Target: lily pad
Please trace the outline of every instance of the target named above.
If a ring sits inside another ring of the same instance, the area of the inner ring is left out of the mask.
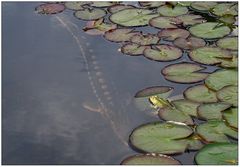
[[[122,28],[119,28],[115,29],[108,31],[104,34],[104,37],[108,40],[114,42],[129,42],[132,36],[133,36],[140,33],[141,32],[135,31],[133,30],[135,29]]]
[[[150,48],[150,46],[143,46],[133,43],[128,43],[124,45],[121,47],[121,51],[124,55],[125,54],[133,56],[138,56],[143,54],[143,52],[146,48]]]
[[[163,39],[168,41],[172,41],[176,39],[181,37],[182,38],[186,38],[188,37],[190,33],[186,30],[177,28],[172,28],[174,29],[165,29],[161,31],[158,33],[158,37],[162,38]]]
[[[196,129],[196,133],[201,136],[204,140],[204,141],[208,143],[211,142],[230,142],[230,141],[227,136],[229,136],[233,138],[237,139],[238,135],[238,132],[227,126],[226,125],[223,121],[215,120],[209,120],[208,122],[198,125]]]
[[[36,7],[35,10],[38,12],[36,13],[43,14],[55,14],[60,13],[64,11],[65,7],[63,4],[57,3],[45,3],[47,4],[42,4]]]
[[[217,102],[218,100],[216,96],[216,93],[207,88],[205,85],[197,85],[190,87],[185,90],[184,93],[185,98],[192,101],[202,103],[206,103]]]
[[[157,44],[159,42],[160,38],[159,39],[156,35],[150,34],[141,34],[143,33],[139,34],[141,33],[137,34],[133,36],[132,36],[130,41],[133,43],[135,43],[141,45],[150,45]]]
[[[238,129],[238,108],[235,108],[231,107],[231,108],[223,112],[224,121],[225,119],[227,123],[227,125],[228,125],[234,128]]]
[[[157,10],[157,12],[161,14],[162,16],[166,16],[173,17],[185,14],[189,13],[188,12],[188,8],[183,6],[177,5],[173,7],[169,5],[163,5],[165,6],[160,6]]]
[[[218,47],[225,49],[234,50],[234,51],[238,50],[238,37],[224,37],[226,38],[219,39],[216,44],[217,44]]]
[[[95,20],[99,19],[103,17],[107,14],[105,10],[104,9],[92,8],[84,8],[86,9],[76,11],[74,14],[75,17],[82,20]]]
[[[220,23],[210,22],[206,22],[208,23],[204,23],[193,25],[194,26],[190,27],[189,32],[193,35],[200,38],[208,39],[212,39],[221,38],[227,35],[231,32],[230,28],[228,26],[220,25],[218,24]]]
[[[238,15],[238,7],[236,3],[220,3],[216,5],[211,11],[213,14],[218,16],[231,15],[235,16]]]
[[[111,13],[115,13],[121,10],[126,9],[130,9],[135,8],[135,7],[131,5],[119,4],[115,4],[117,5],[110,6],[108,9],[109,12]]]
[[[133,130],[132,134],[131,134],[129,139],[132,146],[137,149],[146,152],[154,153],[171,154],[180,153],[184,152],[187,149],[188,143],[183,139],[191,135],[193,132],[191,128],[181,123],[175,123],[169,122],[165,123],[157,122],[152,122],[154,123],[150,123],[143,125],[142,125]]]
[[[180,100],[175,100],[170,102],[179,110],[191,116],[197,117],[197,108],[200,104],[189,100],[183,99],[178,99]]]
[[[180,165],[180,162],[172,158],[172,157],[161,154],[141,154],[137,155],[131,156],[125,159],[121,162],[121,165]]]
[[[233,143],[211,143],[213,144],[208,144],[203,147],[196,155],[195,158],[195,162],[199,165],[237,165],[238,163],[238,145]]]
[[[186,138],[186,140],[188,143],[188,150],[197,150],[201,149],[204,145],[201,141],[201,137],[197,136],[199,135],[194,134],[193,133],[190,137]]]
[[[237,68],[238,66],[238,60],[237,56],[233,56],[232,59],[226,59],[222,60],[220,66],[224,68]]]
[[[83,6],[91,3],[92,2],[80,1],[82,2],[76,1],[72,2],[65,2],[64,5],[65,5],[67,9],[74,10],[82,10],[85,8]]]
[[[173,64],[166,66],[167,67],[163,68],[162,73],[166,79],[173,82],[182,83],[196,83],[201,81],[205,79],[208,75],[208,74],[204,72],[200,72],[200,71],[205,69],[205,67],[201,66],[200,65],[191,63],[184,62],[182,63]]]
[[[174,41],[174,45],[182,49],[190,50],[195,49],[202,47],[203,47],[207,44],[206,43],[203,39],[199,38],[191,37],[187,37],[189,38],[178,38]]]
[[[238,78],[237,80],[238,72],[235,70],[226,69],[228,70],[223,69],[225,70],[218,70],[210,74],[209,75],[206,79],[205,82],[206,86],[215,91],[219,90],[225,86],[232,85],[237,85],[238,83]]]
[[[221,16],[219,19],[219,21],[225,24],[230,25],[230,26],[236,22],[236,20],[235,16],[231,15],[223,15],[225,16]]]
[[[96,7],[107,7],[118,4],[120,2],[114,1],[116,2],[112,1],[114,2],[106,1],[102,1],[96,2],[98,1],[93,1],[91,5],[91,6]]]
[[[157,28],[163,29],[166,28],[178,28],[177,24],[178,25],[179,25],[183,22],[179,19],[174,17],[165,17],[159,16],[161,17],[156,17],[151,19],[149,22],[150,26]]]
[[[145,1],[139,1],[139,5],[146,8],[154,8],[165,5],[165,2],[158,1],[154,1],[150,2],[149,1],[143,2]]]
[[[236,86],[226,86],[222,88],[223,89],[218,90],[217,95],[217,97],[220,101],[225,102],[229,104],[232,104],[234,106],[238,106],[238,87]]]
[[[189,56],[191,59],[192,60],[199,63],[210,65],[220,64],[222,61],[222,59],[231,59],[232,57],[232,56],[231,52],[221,49],[217,47],[204,47],[200,48],[193,50],[189,53]]]
[[[135,8],[131,9],[127,9],[121,10],[117,12],[112,14],[109,18],[112,22],[122,26],[132,27],[133,26],[144,26],[148,24],[149,20],[153,18],[154,17],[158,16],[158,14],[154,14],[153,15],[152,10],[144,9],[138,9]]]
[[[222,118],[222,111],[223,111],[231,107],[231,105],[230,104],[222,103],[207,103],[205,104],[201,104],[198,108],[198,116],[201,118],[206,120],[215,119],[221,120]]]
[[[191,8],[196,11],[200,12],[204,12],[205,14],[205,12],[208,13],[210,9],[215,8],[213,7],[217,5],[217,3],[215,2],[205,2],[201,1],[203,2],[195,2],[191,3]]]
[[[167,45],[155,45],[150,48],[145,49],[144,52],[144,56],[149,59],[156,61],[170,61],[175,60],[181,57],[182,55],[182,51],[180,49],[173,46]]]
[[[183,25],[183,26],[187,27],[185,26],[189,26],[197,24],[206,22],[206,21],[201,15],[187,14],[185,15],[181,15],[176,17],[181,20]]]

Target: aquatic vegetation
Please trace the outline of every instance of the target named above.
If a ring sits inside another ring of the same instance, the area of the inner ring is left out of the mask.
[[[160,85],[145,88],[138,91],[133,98],[138,110],[159,116],[160,121],[147,123],[139,126],[133,130],[129,137],[130,146],[137,151],[150,154],[137,154],[124,159],[121,164],[136,165],[178,165],[180,162],[164,154],[170,154],[183,153],[187,150],[199,150],[195,157],[195,162],[199,164],[208,165],[226,164],[230,165],[237,164],[237,145],[233,139],[237,139],[238,121],[237,117],[238,113],[237,103],[238,91],[238,81],[237,77],[238,59],[238,25],[237,21],[238,11],[236,2],[221,3],[217,2],[183,2],[143,1],[133,4],[125,2],[95,2],[81,2],[47,3],[37,6],[36,11],[41,14],[54,14],[62,12],[66,9],[73,11],[75,17],[82,21],[88,21],[83,29],[88,35],[102,35],[106,40],[121,44],[119,51],[124,55],[141,56],[160,64],[159,69],[159,78],[161,73],[165,79],[176,84],[194,84],[188,86],[181,95],[171,97],[174,87]],[[117,136],[122,139],[114,122],[105,110],[90,108],[94,111],[102,112],[110,121]],[[163,62],[179,60],[180,61],[167,65]],[[204,72],[210,68],[219,68],[213,72]],[[157,32],[146,32],[144,26]],[[200,124],[198,120],[205,120]]]

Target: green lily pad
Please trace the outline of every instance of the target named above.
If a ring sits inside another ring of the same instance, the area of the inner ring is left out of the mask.
[[[208,39],[212,39],[221,38],[229,34],[231,31],[229,27],[222,25],[220,27],[219,23],[211,22],[206,22],[208,23],[204,23],[193,25],[194,26],[190,27],[189,32],[193,35],[200,38]]]
[[[178,38],[174,41],[174,45],[182,49],[189,50],[196,49],[202,47],[203,47],[207,44],[206,43],[203,39],[199,38],[191,37],[187,37],[189,38]]]
[[[176,28],[177,29],[173,28],[175,29],[170,28],[172,29],[165,29],[161,31],[158,33],[158,37],[160,37],[160,38],[168,41],[172,41],[178,38],[186,38],[188,37],[190,33],[187,30]]]
[[[214,143],[212,144],[208,144],[203,147],[196,155],[195,158],[195,162],[199,165],[237,165],[238,163],[238,144],[230,143]]]
[[[154,153],[171,154],[180,153],[184,152],[187,149],[188,143],[183,139],[191,135],[193,132],[191,128],[183,124],[170,122],[165,123],[157,122],[153,122],[155,123],[150,123],[143,125],[140,126],[133,130],[132,134],[131,134],[129,139],[132,146],[137,149],[146,152]]]
[[[216,96],[216,93],[207,88],[205,85],[197,85],[190,87],[185,90],[184,93],[185,98],[189,100],[201,103],[206,103],[217,102],[218,100]]]
[[[232,56],[231,52],[221,49],[217,47],[201,47],[203,48],[198,48],[194,50],[192,50],[189,54],[189,56],[191,59],[192,60],[199,63],[210,65],[220,64],[222,61],[222,59],[231,59],[232,57]]]
[[[225,49],[234,50],[238,50],[238,37],[224,37],[226,38],[219,39],[216,44],[217,44],[218,47]]]
[[[216,5],[211,11],[213,14],[218,16],[231,15],[235,16],[238,15],[238,8],[236,3],[220,3]]]
[[[192,118],[187,114],[186,114],[183,112],[179,110],[175,107],[163,107],[165,108],[161,108],[158,110],[158,114],[160,118],[166,121],[170,121],[179,122],[183,123],[187,125],[194,125]]]
[[[181,57],[182,55],[182,51],[180,49],[173,46],[167,45],[155,45],[150,48],[145,49],[144,52],[144,56],[149,59],[151,60],[158,61],[170,61],[175,60]]]
[[[83,6],[91,3],[92,2],[82,1],[81,2],[77,1],[79,2],[75,1],[73,2],[65,2],[64,5],[65,5],[67,9],[74,10],[82,10],[85,8]]]
[[[126,9],[130,9],[135,8],[135,7],[131,5],[119,4],[115,4],[117,5],[110,6],[108,9],[109,12],[111,13],[115,13],[121,10]]]
[[[118,4],[120,2],[114,1],[116,2],[112,1],[113,2],[107,1],[102,1],[96,2],[98,1],[93,1],[91,4],[91,6],[96,7],[107,7]]]
[[[180,162],[169,156],[168,156],[161,154],[138,154],[140,155],[136,155],[128,157],[121,162],[121,165],[180,165]]]
[[[232,104],[234,106],[238,106],[238,87],[236,86],[226,86],[222,88],[223,89],[218,90],[217,95],[217,97],[220,101],[225,102],[229,104]]]
[[[179,19],[174,17],[165,17],[159,16],[161,17],[156,17],[151,19],[149,22],[150,26],[157,28],[163,29],[168,28],[178,28],[177,24],[178,25],[179,25],[183,22]]]
[[[185,15],[181,15],[176,17],[181,20],[183,25],[183,26],[187,27],[185,26],[191,26],[197,24],[206,22],[206,21],[201,15],[187,14]]]
[[[180,1],[176,3],[180,5],[183,6],[190,6],[192,2],[188,1]]]
[[[160,38],[159,39],[156,35],[150,34],[141,34],[143,33],[139,34],[141,33],[137,34],[131,37],[130,41],[133,43],[135,43],[141,45],[150,45],[157,44],[159,42]]]
[[[121,47],[121,51],[124,55],[125,54],[133,56],[139,56],[143,54],[143,52],[146,48],[150,48],[150,46],[143,46],[133,43],[128,43],[124,45]]]
[[[217,3],[215,2],[205,2],[201,1],[203,2],[195,2],[191,3],[191,8],[196,11],[203,12],[207,12],[208,13],[210,9],[215,8],[213,7],[217,5]]]
[[[223,111],[231,107],[231,105],[230,104],[222,103],[207,103],[205,104],[201,104],[198,108],[197,113],[198,111],[198,116],[201,118],[206,120],[215,119],[221,120],[222,118],[222,111]]]
[[[82,20],[95,20],[99,19],[103,17],[107,14],[105,10],[96,8],[84,8],[86,9],[76,11],[74,14],[75,17]]]
[[[197,117],[197,108],[200,104],[189,100],[183,99],[178,99],[180,100],[175,100],[170,102],[179,110],[191,116]]]
[[[209,75],[206,79],[205,82],[206,86],[215,91],[219,90],[225,86],[232,85],[237,85],[238,83],[238,78],[237,80],[238,72],[235,70],[226,69],[228,70],[223,69],[225,70],[218,70],[210,74]]]
[[[182,7],[184,6],[177,5],[173,7],[169,5],[163,5],[165,6],[160,6],[157,10],[157,12],[161,14],[162,16],[166,16],[173,17],[181,15],[189,13],[188,12],[188,8],[186,7]]]
[[[236,21],[236,20],[235,16],[231,15],[223,15],[225,16],[221,16],[219,19],[219,21],[225,24],[230,25],[234,24]]]
[[[150,1],[143,2],[145,1],[140,1],[138,2],[140,6],[147,8],[154,8],[165,5],[165,2],[160,1],[156,1],[148,2]]]
[[[132,26],[144,26],[148,24],[149,20],[157,16],[158,16],[158,14],[154,14],[153,15],[152,10],[144,9],[138,9],[134,8],[132,9],[127,9],[121,10],[117,12],[112,14],[109,18],[113,23],[123,26],[131,27]]]
[[[200,149],[205,145],[201,142],[202,138],[195,134],[192,134],[192,135],[185,139],[188,143],[188,150],[198,150]]]
[[[42,4],[36,7],[35,10],[37,13],[42,14],[55,14],[60,13],[64,11],[65,7],[63,4],[57,3],[44,3],[46,4]]]
[[[238,129],[238,108],[234,108],[232,107],[229,109],[224,111],[223,114],[224,120],[226,120],[227,124],[228,125],[234,128]]]
[[[227,136],[229,136],[233,138],[237,139],[238,135],[238,132],[227,126],[226,125],[223,121],[215,120],[209,120],[208,122],[201,124],[196,127],[196,133],[201,136],[204,140],[204,141],[209,143],[210,142],[230,142],[230,141]]]
[[[237,56],[233,56],[232,59],[226,59],[222,60],[221,64],[219,66],[223,67],[224,68],[237,68],[238,66],[238,60]]]
[[[115,29],[108,31],[104,34],[105,39],[106,39],[112,42],[129,42],[132,36],[133,36],[140,33],[141,32],[135,31],[133,30],[135,29],[122,28],[119,28]]]
[[[205,67],[201,66],[200,65],[191,63],[184,62],[182,63],[172,64],[167,66],[161,71],[165,78],[166,79],[173,82],[182,83],[196,83],[201,81],[205,79],[208,75],[207,73],[201,72],[200,71],[205,69]]]

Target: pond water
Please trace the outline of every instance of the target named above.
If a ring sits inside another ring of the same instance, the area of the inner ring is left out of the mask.
[[[33,9],[41,3],[19,2],[2,2],[2,9],[2,75],[2,92],[2,135],[3,143],[2,160],[3,164],[119,164],[124,158],[137,153],[127,144],[129,135],[134,128],[144,123],[158,121],[158,117],[146,112],[140,111],[136,108],[134,101],[134,94],[144,88],[157,85],[174,87],[173,96],[181,94],[190,84],[177,84],[165,80],[161,73],[161,68],[173,62],[162,63],[149,60],[141,56],[127,56],[118,51],[120,45],[106,40],[101,36],[90,36],[82,31],[86,23],[75,18],[70,10],[66,10],[62,13],[55,15],[39,15]],[[195,151],[173,156],[184,164],[194,164]],[[158,32],[155,28],[138,28],[149,32]],[[185,55],[175,62],[189,61],[189,57]],[[206,70],[211,72],[217,68],[212,67]],[[101,107],[105,108],[104,112]]]

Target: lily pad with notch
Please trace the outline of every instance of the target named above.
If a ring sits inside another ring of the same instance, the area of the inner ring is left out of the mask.
[[[226,37],[221,39],[220,39],[216,42],[217,46],[223,49],[226,49],[236,51],[238,50],[238,37]]]
[[[96,7],[102,8],[112,6],[117,4],[120,2],[114,1],[116,2],[112,1],[113,2],[107,1],[98,1],[100,2],[96,1],[93,1],[91,4],[91,6]]]
[[[217,4],[216,2],[207,2],[201,1],[203,2],[198,1],[200,2],[192,2],[191,5],[191,9],[196,11],[199,12],[204,13],[208,13],[210,9],[214,8]]]
[[[233,86],[229,85],[231,86],[226,86],[219,90],[218,89],[217,96],[217,97],[220,101],[225,102],[232,105],[236,107],[237,105],[238,107],[238,88],[237,86]]]
[[[44,3],[46,4],[42,4],[36,7],[35,10],[37,13],[42,14],[55,14],[63,12],[65,10],[65,6],[63,4],[59,3]]]
[[[186,26],[191,26],[197,24],[206,22],[206,21],[201,15],[189,14],[185,14],[187,15],[181,15],[176,17],[181,20],[183,25],[183,26],[188,27]]]
[[[191,34],[186,30],[178,28],[172,28],[170,29],[165,29],[161,31],[158,33],[158,37],[167,41],[173,41],[177,38],[186,38]]]
[[[154,8],[165,5],[165,2],[159,1],[151,1],[153,2],[149,1],[140,1],[138,2],[141,7],[148,8]]]
[[[235,55],[237,56],[233,55],[232,59],[224,59],[220,62],[222,63],[218,65],[222,67],[225,68],[237,68],[238,66],[238,60],[237,55]]]
[[[133,43],[128,43],[124,45],[121,47],[121,51],[124,55],[125,54],[133,56],[138,56],[143,55],[143,53],[146,48],[150,48],[150,46],[143,46]]]
[[[170,45],[155,45],[150,48],[146,48],[143,53],[145,57],[151,60],[164,62],[165,61],[170,61],[178,59],[181,57],[182,57],[182,51],[180,49]]]
[[[161,14],[163,16],[175,17],[180,15],[187,14],[188,12],[188,8],[180,5],[173,6],[173,7],[170,5],[163,5],[165,6],[160,6],[157,10],[157,12]]]
[[[208,75],[209,74],[205,72],[201,72],[201,70],[203,70],[206,68],[200,65],[186,62],[181,62],[183,63],[178,63],[169,65],[162,69],[162,71],[161,71],[165,78],[166,79],[173,82],[182,83],[196,83],[201,81],[205,79]]]
[[[230,107],[232,108],[230,108],[223,112],[223,117],[227,124],[227,125],[236,129],[238,129],[238,108]]]
[[[179,19],[174,17],[167,17],[159,16],[161,17],[156,17],[151,19],[149,22],[150,26],[161,29],[176,28],[178,28],[178,24],[179,25],[183,22]]]
[[[217,16],[232,15],[234,16],[238,15],[238,8],[237,3],[220,3],[215,6],[214,7],[211,11],[211,13]]]
[[[139,33],[134,35],[133,35],[130,40],[133,44],[134,43],[141,45],[153,45],[157,44],[160,40],[161,39],[157,36],[153,34],[147,34]]]
[[[104,9],[94,8],[84,8],[86,9],[76,11],[75,13],[74,11],[74,16],[79,19],[84,20],[96,20],[104,17],[107,13]]]
[[[178,38],[174,41],[174,45],[182,49],[189,50],[196,49],[202,47],[203,47],[207,44],[206,43],[203,39],[199,38],[191,37],[187,37],[189,38]]]
[[[135,8],[135,6],[122,4],[115,4],[117,5],[110,6],[108,9],[109,12],[113,14],[114,13],[115,13],[124,9],[130,9]]]
[[[186,114],[191,115],[189,116],[197,117],[197,108],[200,104],[196,102],[191,101],[186,99],[178,99],[180,100],[175,100],[170,102],[179,110],[185,113]]]

